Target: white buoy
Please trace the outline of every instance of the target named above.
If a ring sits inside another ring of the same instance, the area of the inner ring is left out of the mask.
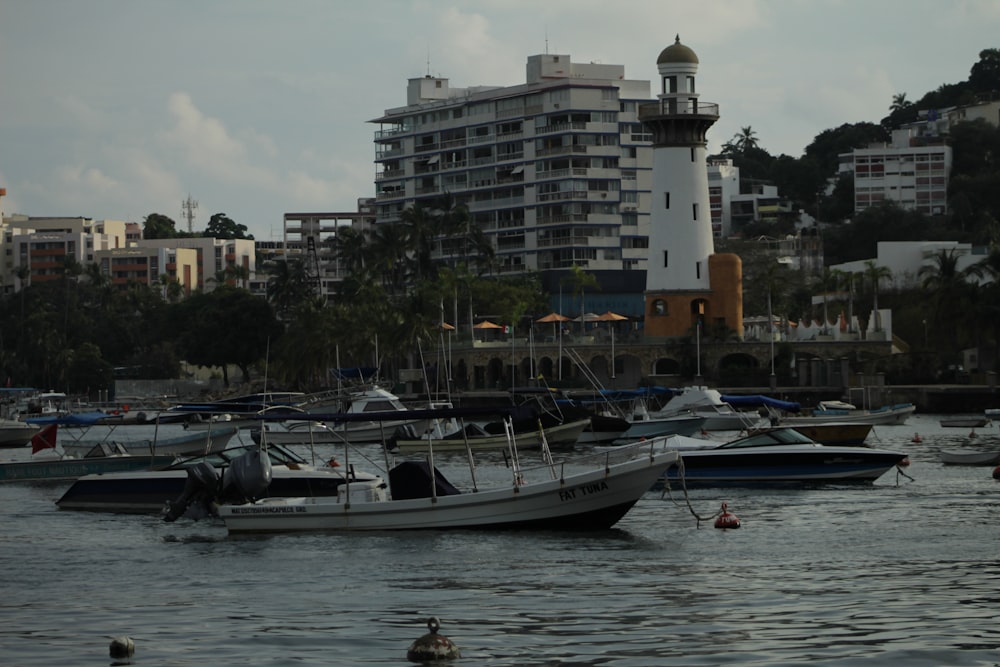
[[[431,617],[426,621],[429,632],[413,642],[407,652],[407,659],[412,662],[427,662],[460,658],[460,652],[457,646],[448,638],[438,633],[440,622],[436,617]]]
[[[128,636],[113,637],[109,649],[111,658],[118,660],[131,658],[134,654],[134,641]]]

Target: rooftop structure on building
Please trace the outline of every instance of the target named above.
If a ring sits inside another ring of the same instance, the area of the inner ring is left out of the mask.
[[[626,271],[646,268],[648,239],[651,155],[650,134],[637,119],[638,105],[650,101],[650,82],[625,79],[624,66],[573,62],[568,55],[543,54],[528,57],[525,83],[507,87],[454,88],[446,78],[428,76],[409,80],[406,106],[389,110],[372,121],[380,126],[376,134],[376,215],[378,223],[399,221],[404,210],[418,203],[429,204],[445,194],[467,207],[472,221],[493,240],[499,272],[567,270],[575,265],[590,271]],[[439,242],[434,256],[443,260],[462,250]]]

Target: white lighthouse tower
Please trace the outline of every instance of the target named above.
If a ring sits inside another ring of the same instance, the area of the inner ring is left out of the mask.
[[[699,60],[693,50],[681,43],[678,36],[673,44],[664,49],[657,60],[660,82],[659,102],[641,107],[639,117],[653,134],[653,163],[649,250],[646,286],[646,336],[688,336],[696,326],[721,324],[742,334],[742,292],[740,259],[734,255],[716,255],[714,251],[707,172],[706,132],[719,118],[718,104],[700,102],[696,84]]]

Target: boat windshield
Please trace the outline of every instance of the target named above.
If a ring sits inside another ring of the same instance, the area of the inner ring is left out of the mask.
[[[816,444],[811,439],[792,428],[779,428],[760,432],[723,444],[719,448],[735,448],[798,444]]]

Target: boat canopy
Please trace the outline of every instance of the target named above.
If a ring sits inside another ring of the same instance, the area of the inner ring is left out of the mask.
[[[801,409],[801,404],[797,402],[787,401],[770,397],[763,395],[723,395],[722,400],[727,403],[736,408],[755,407],[766,407],[779,409],[788,412],[799,412]]]
[[[100,411],[52,415],[28,418],[24,420],[27,423],[44,425],[55,424],[62,426],[94,426],[100,422],[104,422],[116,416]]]

